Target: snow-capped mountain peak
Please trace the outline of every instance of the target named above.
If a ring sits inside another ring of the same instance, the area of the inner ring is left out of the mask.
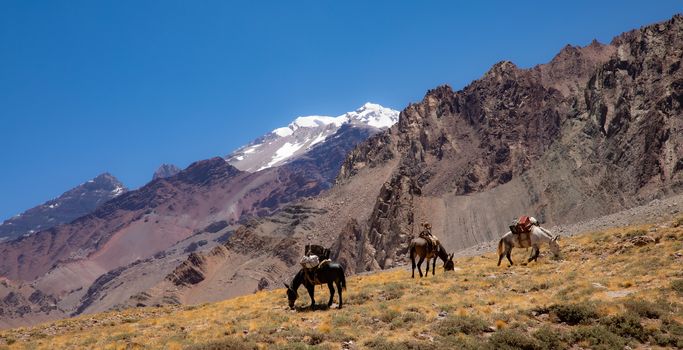
[[[398,112],[392,109],[381,106],[381,105],[368,102],[355,111],[346,113],[345,116],[352,122],[356,121],[371,126],[382,129],[390,127],[398,121]]]
[[[380,130],[390,127],[398,121],[399,112],[381,105],[368,102],[356,110],[336,117],[316,115],[298,117],[286,127],[277,128],[265,135],[238,149],[226,157],[227,162],[239,169],[247,171],[257,171],[267,168],[284,164],[304,154],[314,146],[325,141],[330,136],[334,134],[345,124],[349,124],[354,127],[367,127]]]

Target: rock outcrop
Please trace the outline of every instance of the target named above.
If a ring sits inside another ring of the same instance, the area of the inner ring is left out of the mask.
[[[177,174],[182,170],[176,166],[172,164],[163,164],[154,172],[153,176],[153,180],[167,178],[173,176]]]

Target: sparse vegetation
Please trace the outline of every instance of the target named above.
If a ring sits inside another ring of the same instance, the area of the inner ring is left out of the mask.
[[[542,347],[538,340],[532,338],[517,330],[501,330],[493,334],[489,340],[488,344],[491,349],[510,350],[518,349],[525,350],[534,350],[541,349]]]
[[[560,304],[552,305],[548,310],[552,315],[556,316],[559,321],[572,325],[589,323],[598,317],[596,309],[594,305],[585,301],[584,303],[564,304]]]
[[[221,340],[211,341],[206,343],[191,345],[184,348],[187,350],[244,350],[259,349],[256,345],[235,337],[232,337],[227,339]]]
[[[674,221],[672,226],[674,227],[678,227],[683,226],[683,216],[678,216]]]
[[[624,306],[631,312],[637,313],[641,317],[653,319],[658,319],[665,311],[664,307],[659,304],[653,303],[649,301],[645,300],[631,299],[624,302]]]
[[[678,279],[671,282],[671,288],[675,291],[680,295],[683,295],[683,279]]]
[[[572,331],[572,343],[578,344],[583,347],[590,347],[591,349],[600,350],[623,349],[627,343],[627,340],[609,331],[606,327],[599,325],[593,326],[580,326]]]
[[[469,316],[451,316],[437,323],[435,327],[435,331],[442,336],[455,335],[462,333],[468,335],[472,335],[481,334],[489,329],[489,326],[487,322],[477,317]]]
[[[284,290],[265,291],[217,303],[189,306],[145,307],[78,317],[33,327],[0,331],[0,349],[123,349],[140,347],[158,349],[332,349],[349,348],[388,349],[570,349],[575,348],[614,349],[650,347],[683,348],[683,274],[680,270],[680,240],[661,239],[659,243],[622,251],[624,232],[641,232],[641,226],[563,238],[563,260],[540,259],[525,266],[495,267],[495,254],[458,259],[459,270],[446,274],[440,269],[435,276],[411,279],[408,269],[397,269],[369,275],[348,277],[344,309],[324,308],[309,311],[307,293],[301,292],[297,312],[288,309]],[[661,237],[682,237],[682,227],[657,229]],[[320,302],[328,299],[327,287],[315,291]],[[527,252],[516,250],[514,258],[523,259]]]

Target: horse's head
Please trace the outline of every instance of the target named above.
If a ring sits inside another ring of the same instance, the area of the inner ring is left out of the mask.
[[[444,264],[443,266],[445,271],[453,271],[454,269],[454,260],[453,262],[454,253],[452,253],[452,254],[448,256],[448,260],[444,262]]]
[[[294,305],[297,298],[298,298],[298,294],[297,291],[292,289],[288,284],[284,283],[284,284],[287,289],[287,295],[290,309],[294,309]]]
[[[549,244],[550,250],[555,257],[559,256],[560,252],[560,247],[558,243],[560,237],[559,235],[555,235],[549,242]]]

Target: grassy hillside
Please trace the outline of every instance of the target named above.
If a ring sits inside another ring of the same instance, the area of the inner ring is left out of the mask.
[[[666,226],[638,226],[592,233],[561,239],[562,256],[559,260],[543,254],[536,264],[497,267],[495,253],[456,260],[456,272],[446,273],[439,267],[436,276],[413,280],[405,268],[349,278],[344,308],[312,311],[304,308],[310,302],[302,287],[297,311],[288,310],[284,289],[262,292],[218,303],[184,307],[141,308],[79,317],[30,328],[0,331],[0,349],[48,349],[69,348],[126,349],[160,348],[169,349],[240,349],[263,348],[302,349],[311,347],[337,349],[369,348],[374,349],[503,348],[547,349],[580,348],[613,349],[648,347],[683,348],[683,218]],[[517,263],[522,263],[528,252],[516,248],[512,258]],[[315,294],[319,303],[328,299],[327,288],[318,287]]]

